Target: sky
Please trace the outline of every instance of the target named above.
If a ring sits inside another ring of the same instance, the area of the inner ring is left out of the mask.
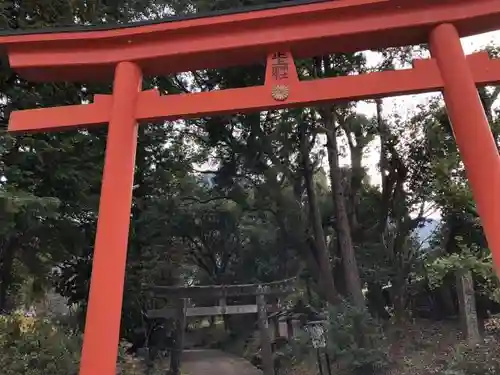
[[[417,105],[424,103],[432,96],[440,95],[438,93],[428,93],[430,94],[410,95],[384,99],[384,109],[387,113],[397,111],[401,116],[409,115],[415,109]],[[466,55],[482,49],[489,44],[495,44],[500,46],[500,31],[497,31],[461,39]],[[380,174],[377,168],[377,164],[379,160],[379,150],[376,144],[370,144],[369,150],[366,154],[363,161],[364,165],[368,170],[369,175],[373,184],[380,184],[381,179]],[[375,104],[364,102],[358,102],[358,110],[368,116],[375,116]],[[348,157],[344,157],[340,162],[344,165],[349,165],[349,161]],[[371,64],[370,57],[367,62]]]
[[[383,100],[385,113],[398,113],[400,117],[405,117],[410,116],[417,106],[426,102],[430,97],[434,97],[441,94],[437,92],[425,94],[401,96],[392,98],[386,98]],[[462,39],[462,43],[465,53],[469,54],[482,49],[488,45],[494,44],[500,46],[500,31],[496,31]],[[363,159],[363,166],[366,168],[372,184],[380,185],[381,182],[380,171],[378,170],[379,154],[378,139],[369,145]],[[376,114],[375,104],[366,102],[357,102],[358,111],[370,117]],[[369,52],[367,55],[369,65],[373,66],[377,65],[377,54]],[[350,166],[350,160],[349,155],[344,154],[340,159],[341,166]],[[439,221],[440,213],[434,210],[429,217]],[[325,160],[323,167],[328,171],[328,164]],[[208,164],[204,164],[200,169],[208,168]],[[344,148],[348,153],[348,146]]]

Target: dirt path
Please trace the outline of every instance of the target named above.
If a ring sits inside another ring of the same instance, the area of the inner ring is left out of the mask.
[[[191,350],[183,352],[183,361],[182,370],[187,375],[262,375],[262,372],[245,360],[217,350]]]

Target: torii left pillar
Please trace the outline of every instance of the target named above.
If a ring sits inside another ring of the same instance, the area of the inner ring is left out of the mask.
[[[94,250],[93,263],[80,371],[80,375],[115,375],[120,331],[120,326],[130,221],[134,169],[137,143],[138,127],[135,114],[137,100],[142,84],[142,74],[140,68],[132,62],[121,62],[116,67],[114,81],[103,175],[96,237]]]

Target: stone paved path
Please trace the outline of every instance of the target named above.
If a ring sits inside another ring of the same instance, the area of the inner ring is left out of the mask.
[[[262,372],[244,359],[216,350],[188,350],[183,353],[183,360],[182,370],[187,375],[262,375]]]

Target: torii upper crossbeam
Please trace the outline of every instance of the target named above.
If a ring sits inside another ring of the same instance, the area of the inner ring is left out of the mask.
[[[80,375],[115,375],[128,236],[138,122],[154,121],[319,104],[339,100],[352,100],[442,90],[455,136],[497,269],[500,263],[500,165],[497,149],[477,92],[477,86],[500,83],[500,62],[482,53],[465,57],[459,38],[500,28],[500,0],[303,0],[287,2],[280,6],[230,12],[121,27],[93,27],[43,30],[27,33],[0,34],[0,47],[8,53],[11,67],[28,79],[36,81],[114,81],[113,94],[95,96],[93,104],[25,110],[12,113],[9,125],[11,131],[49,131],[70,127],[108,124],[108,137]],[[420,43],[430,43],[432,59],[415,61],[413,69],[383,72],[310,81],[299,81],[293,59],[338,52],[347,52]],[[268,61],[264,86],[190,94],[160,96],[157,91],[141,91],[142,77],[192,70]]]

